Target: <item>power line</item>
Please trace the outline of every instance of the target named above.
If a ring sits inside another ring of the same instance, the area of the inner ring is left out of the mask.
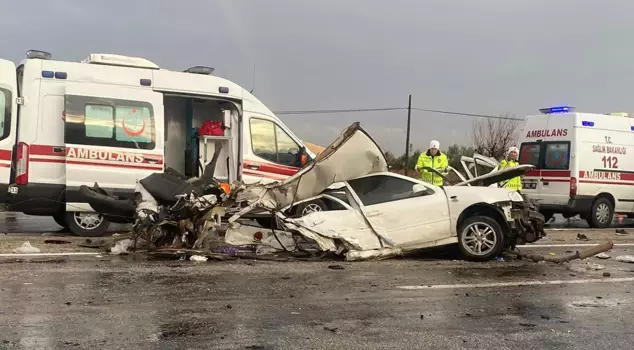
[[[388,108],[370,108],[348,109],[334,109],[312,110],[299,110],[277,111],[272,112],[278,115],[295,115],[318,114],[329,114],[350,113],[367,112],[388,111],[407,110],[407,107],[390,107]],[[411,110],[424,112],[437,113],[460,116],[466,116],[482,118],[495,119],[514,120],[523,121],[524,119],[500,116],[487,115],[481,114],[458,112],[441,110],[417,108],[411,108]]]
[[[484,118],[495,119],[502,119],[515,120],[522,121],[525,119],[507,117],[477,114],[447,111],[439,110],[426,109],[416,108],[412,108],[412,110],[418,111],[429,112],[445,114],[463,116],[467,116]]]
[[[327,109],[321,110],[300,110],[278,111],[274,111],[275,114],[280,115],[291,115],[314,114],[329,114],[346,113],[365,112],[384,111],[407,110],[407,107],[394,107],[390,108],[377,108],[355,109],[335,109],[325,110]]]

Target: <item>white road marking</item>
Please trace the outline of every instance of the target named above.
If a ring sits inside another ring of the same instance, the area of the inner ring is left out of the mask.
[[[562,247],[588,247],[595,246],[605,242],[599,242],[597,243],[581,243],[559,244],[537,244],[517,245],[518,248],[539,248]],[[634,246],[634,243],[614,243],[614,247],[627,247]]]
[[[28,253],[22,254],[16,253],[0,254],[0,257],[41,257],[64,256],[95,256],[101,253],[83,252],[63,252],[61,253]]]
[[[592,279],[564,280],[536,281],[526,281],[504,282],[485,283],[475,284],[459,284],[437,285],[400,286],[397,288],[408,290],[435,289],[448,289],[471,288],[482,288],[505,287],[527,286],[536,285],[552,285],[575,284],[598,283],[609,283],[630,282],[634,282],[634,277],[629,277],[625,278],[614,278]]]

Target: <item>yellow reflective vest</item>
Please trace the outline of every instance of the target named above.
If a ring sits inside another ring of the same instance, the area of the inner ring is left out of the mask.
[[[521,190],[522,187],[521,178],[522,177],[518,176],[508,180],[505,186],[505,188],[513,190]],[[502,160],[500,163],[499,168],[500,170],[512,167],[520,165],[517,161],[513,160]]]
[[[443,179],[441,176],[422,168],[425,167],[429,167],[435,169],[441,173],[445,173],[448,166],[448,158],[444,153],[440,152],[436,155],[432,157],[429,151],[420,155],[417,162],[416,169],[421,169],[421,177],[423,181],[430,183],[437,186],[442,186],[444,183]]]

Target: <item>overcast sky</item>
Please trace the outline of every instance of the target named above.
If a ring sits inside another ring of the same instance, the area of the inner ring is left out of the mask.
[[[295,110],[406,107],[408,94],[413,94],[413,107],[495,115],[509,113],[522,117],[548,105],[572,104],[579,110],[597,112],[634,111],[634,46],[630,38],[634,32],[634,1],[618,0],[462,0],[390,0],[183,0],[175,1],[143,0],[23,0],[0,0],[1,57],[19,61],[30,48],[50,51],[56,59],[79,60],[91,53],[113,53],[145,57],[168,69],[181,70],[194,65],[208,65],[216,68],[216,74],[251,89],[253,65],[256,69],[255,95],[273,110]],[[359,119],[382,147],[402,153],[404,149],[406,111],[351,114],[280,116],[301,139],[325,145],[335,138],[342,128]],[[443,145],[468,142],[472,118],[416,112],[412,116],[412,142],[415,148],[426,148],[433,137]]]

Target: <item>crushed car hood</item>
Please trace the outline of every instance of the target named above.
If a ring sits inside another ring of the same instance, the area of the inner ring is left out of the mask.
[[[342,182],[373,173],[388,171],[387,162],[381,149],[366,131],[362,129],[359,122],[356,122],[343,131],[341,135],[323,151],[310,163],[293,176],[282,182],[269,184],[256,184],[248,186],[238,194],[237,202],[245,200],[251,204],[258,202],[258,206],[273,210],[279,210],[299,201],[318,195],[330,186],[338,182]]]
[[[487,174],[480,176],[474,178],[460,183],[454,186],[465,186],[469,185],[474,186],[488,186],[505,181],[518,176],[521,176],[534,169],[536,167],[532,165],[520,165],[512,167],[499,170],[493,171]]]

